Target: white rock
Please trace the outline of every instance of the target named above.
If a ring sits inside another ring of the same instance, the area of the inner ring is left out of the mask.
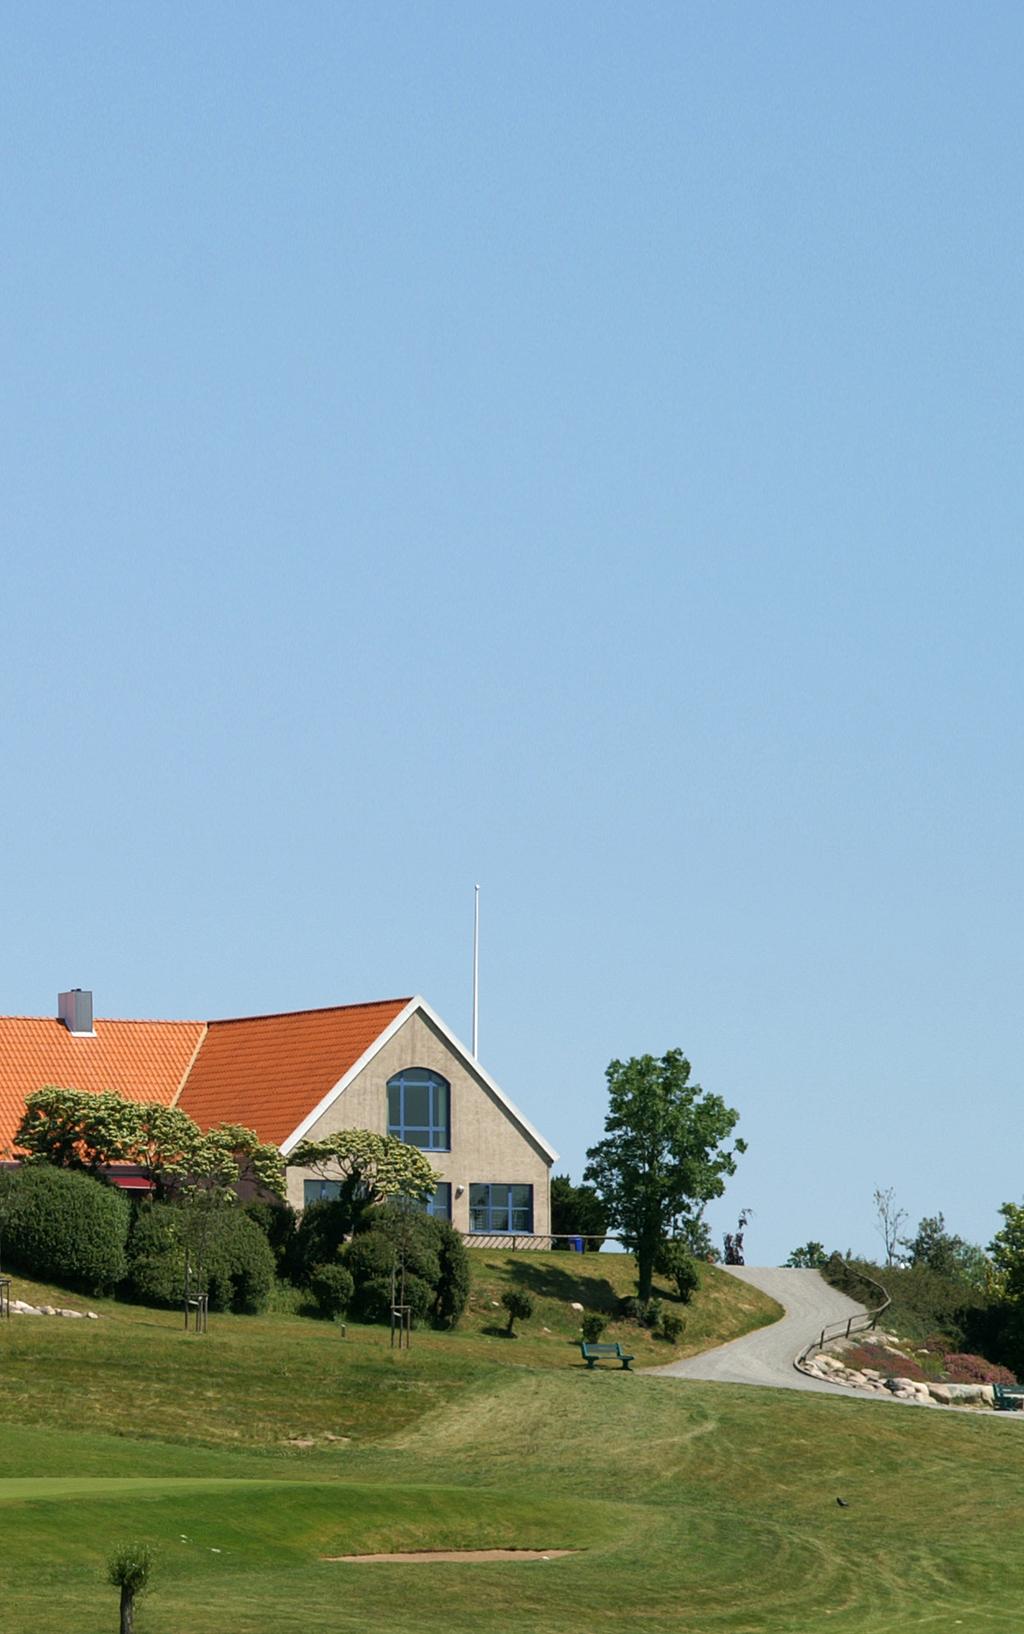
[[[99,1320],[97,1313],[89,1311],[85,1313],[87,1319],[94,1320]]]
[[[948,1385],[937,1381],[929,1383],[928,1388],[929,1395],[933,1400],[942,1405],[949,1405],[953,1399]]]
[[[582,1303],[574,1301],[570,1303],[570,1309],[581,1314],[585,1308]]]

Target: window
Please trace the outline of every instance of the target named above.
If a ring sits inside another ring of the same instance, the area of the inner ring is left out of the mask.
[[[427,1214],[435,1218],[446,1220],[451,1220],[451,1184],[446,1182],[440,1182],[436,1188],[431,1198],[427,1199],[424,1207]]]
[[[475,1233],[533,1233],[533,1189],[531,1185],[470,1183],[470,1230]]]
[[[409,1068],[395,1075],[388,1081],[388,1132],[402,1141],[425,1150],[450,1150],[450,1086],[443,1077],[425,1068]]]
[[[307,1179],[304,1183],[304,1206],[323,1201],[334,1201],[341,1197],[341,1182],[318,1179],[311,1180]]]

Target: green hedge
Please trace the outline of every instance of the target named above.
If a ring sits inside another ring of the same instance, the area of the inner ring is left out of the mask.
[[[469,1293],[469,1262],[462,1240],[450,1224],[402,1204],[389,1204],[367,1209],[359,1221],[355,1237],[343,1251],[343,1259],[353,1278],[355,1290],[351,1313],[358,1319],[373,1322],[389,1321],[393,1266],[405,1264],[404,1293],[415,1321],[428,1319],[436,1326],[453,1327],[462,1313]]]
[[[210,1215],[205,1251],[206,1286],[210,1309],[252,1314],[265,1309],[275,1278],[275,1258],[262,1229],[237,1206],[227,1205]],[[128,1247],[128,1292],[141,1302],[165,1306],[181,1306],[184,1290],[185,1244],[191,1226],[186,1204],[146,1203],[138,1209]]]
[[[100,1294],[114,1288],[125,1275],[130,1205],[121,1192],[87,1174],[43,1164],[30,1164],[5,1175],[0,1263],[39,1279]]]

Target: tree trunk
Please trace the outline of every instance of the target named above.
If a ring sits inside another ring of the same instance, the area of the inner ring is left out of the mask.
[[[638,1282],[638,1295],[641,1301],[650,1300],[652,1293],[653,1271],[655,1254],[654,1250],[638,1244],[636,1254]]]
[[[133,1634],[134,1628],[134,1592],[126,1585],[122,1585],[120,1596],[120,1634]]]

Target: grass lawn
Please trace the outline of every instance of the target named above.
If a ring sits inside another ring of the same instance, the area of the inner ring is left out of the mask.
[[[213,1318],[207,1339],[182,1333],[173,1314],[97,1304],[99,1323],[17,1318],[0,1330],[0,1521],[3,1634],[94,1634],[117,1628],[117,1593],[103,1584],[104,1559],[117,1542],[141,1536],[158,1549],[154,1593],[139,1604],[138,1634],[183,1634],[210,1627],[243,1634],[320,1630],[485,1634],[509,1627],[547,1634],[639,1627],[656,1634],[819,1634],[823,1628],[873,1633],[1019,1630],[1024,1579],[1021,1482],[1024,1429],[1013,1416],[979,1419],[862,1401],[586,1370],[571,1346],[570,1286],[598,1299],[592,1278],[613,1288],[632,1268],[609,1257],[507,1256],[480,1252],[471,1313],[457,1335],[414,1334],[412,1351],[393,1355],[379,1330],[334,1328],[285,1314],[259,1319]],[[324,1556],[363,1551],[516,1546],[580,1551],[553,1562],[413,1566],[328,1564]],[[729,1307],[729,1279],[709,1276],[685,1338],[693,1348],[699,1320],[741,1331],[765,1311]],[[493,1300],[510,1280],[533,1288],[539,1313],[516,1342],[495,1337]],[[652,1362],[672,1353],[648,1339]]]

